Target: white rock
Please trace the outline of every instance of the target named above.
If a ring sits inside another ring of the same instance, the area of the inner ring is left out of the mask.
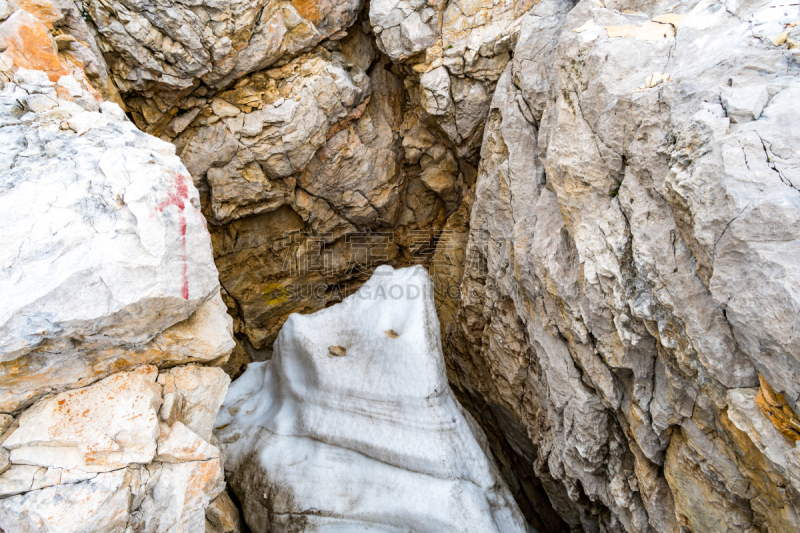
[[[431,47],[436,43],[438,34],[437,21],[429,8],[423,8],[424,3],[417,2],[417,6],[411,6],[408,2],[393,0],[376,0],[370,3],[369,17],[374,31],[378,37],[377,42],[379,47],[395,61],[400,60]]]
[[[169,328],[163,332],[150,343],[152,347],[175,354],[172,359],[185,362],[198,361],[208,361],[222,357],[231,352],[235,346],[233,338],[233,322],[220,295],[218,290],[213,297],[199,307],[188,319]]]
[[[200,533],[205,530],[205,509],[211,501],[221,493],[225,486],[222,469],[218,458],[205,461],[196,461],[173,464],[169,463],[160,464],[157,468],[153,467],[152,486],[148,483],[148,495],[141,504],[140,515],[142,525],[138,531],[145,533],[175,532]]]
[[[119,105],[113,102],[105,101],[100,103],[99,107],[103,116],[109,117],[116,121],[126,121],[127,117],[125,113]]]
[[[32,94],[25,99],[25,105],[31,112],[38,113],[44,112],[57,106],[58,104],[57,98],[53,95],[37,94]]]
[[[51,487],[0,500],[0,528],[7,532],[22,533],[69,533],[88,532],[99,533],[124,532],[128,518],[128,505],[129,491],[127,487],[130,477],[125,469],[98,475],[93,479],[79,483]]]
[[[721,101],[731,122],[738,123],[753,121],[758,120],[769,100],[769,94],[765,85],[752,85],[738,88],[728,88],[722,91],[721,96]]]
[[[387,530],[490,532],[524,532],[526,524],[488,454],[484,435],[456,401],[447,383],[430,278],[420,266],[396,271],[383,265],[360,291],[340,304],[307,316],[291,315],[278,336],[273,360],[264,364],[253,363],[232,386],[217,422],[232,486],[243,503],[245,519],[253,530],[265,530],[269,515],[279,528],[300,517],[318,531],[343,531],[342,527]],[[330,346],[344,346],[344,357],[328,357]]]
[[[80,84],[75,78],[74,76],[70,75],[68,76],[61,76],[58,81],[57,84],[68,92],[70,96],[77,97],[82,96],[83,92],[83,89]]]
[[[0,476],[0,497],[4,497],[18,494],[29,491],[34,489],[34,479],[40,471],[44,472],[47,469],[36,466],[26,465],[13,465]],[[51,484],[58,484],[58,479],[56,482]]]
[[[183,404],[181,410],[180,421],[202,438],[208,442],[211,438],[213,426],[219,409],[222,404],[230,382],[228,375],[221,368],[190,365],[171,369],[168,373],[159,376],[159,381],[164,387],[164,394],[180,393]]]
[[[34,85],[48,87],[54,85],[49,79],[46,73],[38,70],[32,70],[24,68],[19,68],[14,75],[14,82],[17,84]]]
[[[79,134],[83,134],[93,128],[101,129],[106,127],[110,122],[108,117],[98,112],[86,111],[74,116],[67,120],[70,129]]]
[[[0,0],[0,21],[2,21],[9,17],[15,10],[15,7],[10,4],[7,0]]]
[[[189,317],[200,306],[218,294],[218,278],[205,221],[199,209],[199,197],[189,174],[174,153],[174,146],[138,131],[129,121],[120,121],[121,110],[105,103],[102,112],[78,112],[78,105],[59,100],[59,109],[32,115],[39,128],[19,123],[18,87],[10,83],[0,96],[0,119],[13,125],[0,129],[0,143],[3,147],[0,181],[5,184],[0,193],[0,265],[0,289],[5,299],[0,314],[0,362],[16,361],[14,369],[0,369],[0,411],[11,412],[47,391],[76,387],[124,368],[113,364],[124,357],[128,366],[160,360],[208,360],[222,356],[232,346],[224,308],[217,299],[193,321],[160,338],[158,346],[145,346],[158,334]],[[53,85],[42,72],[20,69],[15,76],[19,82],[44,87]],[[62,119],[52,118],[53,112],[73,114],[66,122],[80,135],[58,129]],[[37,350],[61,354],[44,365],[32,362],[39,356]]]
[[[156,453],[156,440],[159,434],[157,411],[161,401],[160,387],[156,384],[157,370],[154,366],[144,366],[134,371],[116,374],[92,386],[63,393],[41,401],[19,416],[19,427],[4,441],[4,446],[10,450],[12,463],[81,470],[87,472],[103,472],[121,468],[131,463],[149,463]]]
[[[414,12],[405,19],[401,24],[401,40],[405,50],[409,53],[413,53],[421,51],[435,44],[437,38],[436,34],[427,23],[423,21],[419,13]]]
[[[219,457],[219,450],[201,438],[181,422],[177,421],[171,426],[161,422],[161,430],[158,440],[158,448],[155,460],[171,463],[190,461],[202,461]]]
[[[452,108],[453,105],[450,93],[450,79],[446,67],[440,67],[420,76],[420,83],[423,90],[425,110],[432,115],[442,115]]]

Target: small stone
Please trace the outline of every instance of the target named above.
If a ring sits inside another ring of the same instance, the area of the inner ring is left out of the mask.
[[[219,117],[224,118],[235,117],[241,112],[239,108],[228,102],[218,98],[212,99],[212,109],[215,115]]]
[[[48,95],[40,94],[34,94],[29,96],[25,100],[25,106],[31,111],[37,113],[41,113],[57,106],[58,104],[57,99]]]
[[[58,50],[62,51],[70,48],[71,43],[76,41],[75,37],[67,34],[61,34],[54,37]]]
[[[109,117],[116,121],[127,121],[127,116],[120,106],[113,102],[107,101],[103,101],[99,106],[101,112],[103,116]]]
[[[0,435],[2,435],[11,425],[14,421],[14,419],[11,415],[5,414],[0,414]]]
[[[164,402],[160,410],[159,418],[170,426],[171,426],[178,420],[179,420],[183,404],[183,397],[179,391],[164,394]]]
[[[106,127],[109,122],[108,117],[96,112],[86,111],[86,112],[78,114],[67,120],[70,128],[78,134],[82,134],[91,129],[100,129]]]
[[[329,346],[329,356],[342,357],[346,356],[346,350],[344,347],[337,345],[333,346]]]
[[[776,46],[780,46],[784,44],[786,42],[789,35],[790,31],[787,30],[770,38],[771,42]]]
[[[68,92],[70,96],[77,97],[82,96],[83,90],[80,83],[76,80],[74,76],[70,75],[66,76],[61,76],[56,84]]]
[[[219,450],[198,435],[181,422],[175,422],[171,427],[162,421],[160,425],[160,433],[157,444],[157,453],[154,460],[170,463],[177,463],[189,461],[203,461],[219,457]]]
[[[388,329],[390,330],[386,330],[385,333],[388,337],[393,338],[398,338],[399,336],[394,330]]]
[[[206,518],[211,527],[212,533],[238,533],[244,531],[244,526],[241,517],[237,508],[226,491],[223,491],[217,498],[212,501],[206,509]]]
[[[16,9],[6,0],[0,0],[0,21],[2,21],[9,17]]]
[[[10,455],[7,449],[0,447],[0,474],[6,471],[10,466],[10,462],[9,457]]]

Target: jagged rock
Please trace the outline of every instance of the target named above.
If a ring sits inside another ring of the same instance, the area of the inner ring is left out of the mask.
[[[438,20],[435,9],[425,1],[389,0],[375,0],[370,2],[369,18],[376,36],[378,47],[393,60],[401,60],[423,51],[437,43],[438,34]]]
[[[568,526],[613,531],[746,531],[761,527],[784,531],[798,528],[798,494],[790,479],[794,451],[789,441],[767,447],[794,418],[789,414],[797,394],[797,358],[789,355],[797,296],[788,258],[796,256],[798,201],[789,139],[798,119],[788,103],[798,88],[785,66],[792,60],[767,39],[798,18],[797,7],[756,1],[732,4],[703,1],[672,4],[666,2],[600,3],[540,2],[522,17],[513,58],[497,85],[485,131],[469,235],[457,311],[444,309],[445,352],[452,382],[466,405],[475,406],[480,423],[496,430],[495,455],[506,459],[503,471],[518,498],[529,502],[529,520],[538,529],[554,531],[564,527],[533,516],[542,489]],[[789,405],[770,405],[787,415],[772,425],[753,401],[759,374]],[[527,483],[528,476],[539,479],[541,490]]]
[[[0,525],[4,530],[22,533],[94,531],[108,533],[125,531],[128,517],[127,510],[131,479],[130,473],[123,469],[101,474],[90,480],[72,484],[55,486],[0,500]]]
[[[283,183],[292,190],[282,200],[237,208],[241,216],[221,226],[211,225],[221,281],[227,292],[229,307],[236,320],[236,328],[256,350],[269,347],[289,313],[314,311],[353,292],[379,263],[408,264],[422,240],[430,242],[431,232],[442,226],[448,214],[457,208],[468,184],[460,165],[438,137],[419,124],[412,109],[406,114],[403,107],[403,87],[398,77],[387,69],[385,58],[369,68],[369,99],[353,99],[343,108],[347,113],[335,114],[322,127],[325,138],[310,159],[300,161],[304,166],[283,179],[269,179],[273,183]],[[358,80],[359,68],[340,62],[338,50],[328,54],[321,51],[298,58],[292,65],[300,73],[292,79],[301,80],[318,65],[338,64],[351,69],[348,75]],[[211,178],[226,173],[231,186],[242,190],[250,171],[241,174],[233,167],[239,164],[238,154],[226,168],[208,170],[213,210],[216,183]],[[300,104],[310,97],[299,80],[281,96],[286,102],[301,98]],[[197,137],[183,148],[183,152],[208,158],[207,151]],[[413,137],[415,156],[408,160],[400,140]],[[297,146],[311,154],[304,142],[316,145],[316,137],[296,136]],[[251,162],[252,174],[265,173],[268,167]],[[221,143],[227,138],[220,133],[214,140]],[[262,211],[258,216],[246,216],[247,212]],[[241,265],[250,265],[244,274]]]
[[[209,442],[211,425],[227,390],[228,378],[220,369],[194,366],[178,367],[158,376],[156,367],[146,365],[135,370],[116,374],[93,385],[43,399],[22,413],[9,429],[2,444],[11,451],[11,465],[0,477],[0,515],[0,528],[6,531],[124,531],[140,533],[171,530],[202,531],[205,523],[205,508],[225,488],[219,449]],[[177,408],[176,421],[159,423],[158,414],[164,396],[178,393],[187,399]],[[194,427],[208,435],[204,438],[198,435]],[[70,508],[77,515],[68,520]]]
[[[103,531],[238,531],[234,503],[225,496],[212,423],[228,383],[222,370],[194,366],[157,372],[136,365],[225,364],[236,331],[239,343],[226,369],[233,373],[272,356],[271,344],[289,313],[318,311],[354,291],[380,263],[429,265],[436,284],[448,376],[459,398],[486,430],[501,473],[530,523],[539,531],[790,531],[800,528],[798,436],[798,208],[796,74],[800,12],[791,1],[521,0],[439,2],[374,0],[364,9],[357,1],[158,4],[57,0],[0,1],[0,190],[5,307],[0,312],[0,412],[0,436],[0,527],[10,530]],[[55,408],[139,374],[136,399],[124,395],[85,406],[104,426],[90,427]],[[282,501],[275,490],[247,493],[250,517],[332,495],[303,492]],[[353,364],[359,353],[343,339],[325,338],[323,364]],[[254,455],[236,482],[261,487],[271,481]],[[376,328],[380,342],[403,342],[403,328]],[[108,404],[143,415],[131,424],[108,415]],[[210,222],[215,258],[224,290],[220,293],[201,210]],[[280,352],[274,364],[252,366],[243,379],[285,365]],[[273,436],[266,440],[291,455],[306,449]],[[135,130],[124,111],[145,131],[175,144],[184,168],[169,145]],[[292,470],[273,456],[272,476]]]
[[[189,461],[204,461],[219,457],[219,451],[180,421],[175,421],[171,426],[167,423],[162,423],[160,427],[160,434],[158,438],[156,460],[169,463],[175,463]]]
[[[214,420],[223,401],[230,381],[230,377],[218,368],[189,365],[175,368],[160,375],[158,381],[164,388],[164,394],[176,394],[182,397],[179,421],[206,441],[210,441]]]
[[[321,2],[261,0],[257,2],[203,2],[190,6],[172,2],[151,6],[143,6],[134,2],[121,2],[113,5],[97,0],[89,0],[84,4],[88,15],[96,25],[106,48],[114,52],[114,60],[109,66],[123,93],[156,88],[177,91],[195,86],[201,81],[210,87],[221,88],[249,73],[266,68],[283,57],[296,55],[355,22],[360,3],[354,0],[326,0]]]
[[[46,26],[38,18],[24,10],[18,10],[5,20],[0,27],[0,40],[3,50],[3,63],[21,68],[46,72],[51,81],[56,81],[60,77],[71,73],[67,66],[60,61],[55,43]],[[7,76],[13,72],[9,68]]]
[[[421,267],[396,270],[382,265],[360,291],[337,305],[308,316],[292,315],[281,331],[272,361],[252,364],[232,386],[216,423],[232,488],[242,502],[246,522],[255,532],[292,525],[326,531],[357,527],[405,529],[420,531],[526,531],[525,523],[487,453],[485,437],[453,397],[446,380],[430,279]],[[330,345],[346,347],[346,357],[328,357]],[[397,332],[394,337],[384,333],[387,329]]]
[[[194,127],[185,130],[177,140],[181,156],[197,183],[207,178],[211,191],[211,208],[216,220],[224,223],[233,219],[274,210],[292,201],[295,183],[290,176],[306,166],[320,147],[335,133],[334,129],[340,121],[352,121],[360,115],[370,94],[370,81],[363,71],[319,48],[315,53],[303,56],[280,68],[257,73],[238,83],[236,88],[219,93],[211,103],[202,107]],[[219,150],[208,150],[211,143],[220,143]]]
[[[131,512],[131,520],[134,532],[151,533],[174,530],[179,531],[205,531],[205,510],[209,503],[221,493],[225,486],[221,465],[218,457],[204,461],[193,461],[174,463],[155,463],[140,470],[141,481],[140,492],[134,495],[139,499],[143,499],[139,507]]]
[[[244,527],[239,511],[229,496],[227,491],[223,491],[219,496],[210,503],[206,510],[206,533],[243,533]]]
[[[775,393],[767,381],[759,374],[760,386],[755,402],[761,410],[771,421],[774,426],[786,438],[792,442],[800,441],[800,420],[797,415],[787,403],[785,399],[782,395]]]
[[[74,76],[94,95],[101,95],[104,99],[123,104],[116,87],[110,79],[104,57],[96,43],[94,30],[84,19],[76,4],[68,0],[25,0],[15,3],[16,11],[10,3],[4,2],[0,8],[0,21],[7,19],[0,27],[0,86],[12,79],[15,72],[20,68],[47,71],[53,81],[58,81],[59,76],[67,75]]]

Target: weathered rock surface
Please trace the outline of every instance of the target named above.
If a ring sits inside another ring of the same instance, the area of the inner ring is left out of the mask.
[[[84,385],[108,374],[144,363],[208,361],[223,357],[233,349],[229,320],[221,303],[210,240],[199,206],[198,193],[171,145],[140,132],[112,102],[98,103],[69,75],[51,83],[43,72],[20,69],[0,95],[0,114],[3,151],[0,175],[4,216],[0,225],[5,239],[0,284],[6,297],[0,316],[0,410],[12,412],[46,392]]]
[[[134,123],[145,131],[173,143],[200,192],[203,211],[211,224],[217,265],[234,326],[246,353],[268,349],[289,313],[319,309],[357,288],[381,262],[403,265],[426,261],[419,250],[432,250],[435,234],[459,205],[475,175],[473,163],[459,157],[462,152],[476,153],[482,114],[488,109],[489,95],[481,83],[461,82],[444,130],[420,106],[404,104],[408,91],[419,92],[417,84],[403,84],[403,73],[378,53],[362,2],[267,2],[246,5],[229,2],[188,6],[171,2],[156,7],[87,1],[85,15],[98,28],[100,44]],[[466,150],[452,145],[452,138],[473,143]]]
[[[646,0],[355,1],[158,4],[57,0],[0,1],[0,197],[4,305],[0,310],[0,412],[0,435],[0,517],[16,529],[88,531],[241,531],[234,501],[221,494],[220,455],[211,430],[227,382],[219,370],[174,366],[189,363],[221,364],[235,346],[226,370],[240,374],[250,361],[269,359],[279,330],[290,313],[316,311],[357,290],[379,264],[425,264],[433,275],[449,382],[484,430],[501,473],[530,524],[540,531],[792,531],[799,527],[798,297],[797,55],[800,48],[800,11],[790,0]],[[128,382],[113,401],[81,403],[80,391],[107,391]],[[330,363],[347,362],[353,351],[340,339]],[[129,424],[112,416],[110,406],[142,415]],[[105,423],[96,428],[73,416],[79,407]],[[83,522],[66,520],[73,508],[84,509]],[[59,412],[58,400],[77,407]]]
[[[109,64],[116,81],[124,93],[154,87],[181,90],[202,82],[211,87],[220,88],[248,73],[268,67],[282,57],[295,55],[347,27],[355,21],[361,3],[353,0],[312,2],[301,0],[289,2],[266,0],[255,2],[200,2],[191,6],[173,2],[156,5],[144,5],[134,2],[112,4],[92,0],[85,3],[88,14],[97,26],[103,45],[116,59]]]
[[[156,367],[147,364],[132,371],[118,373],[91,386],[62,393],[39,401],[20,415],[3,437],[2,447],[11,451],[11,467],[0,475],[0,513],[0,530],[20,532],[91,531],[124,532],[203,531],[206,509],[225,487],[219,449],[208,441],[211,424],[227,390],[229,379],[221,369],[195,366],[178,367],[160,375]],[[170,395],[183,398],[174,420],[165,419],[163,405]],[[201,437],[194,429],[206,433],[206,438]],[[235,521],[235,515],[228,509],[228,515]],[[210,413],[199,417],[199,411]]]
[[[487,452],[485,437],[455,399],[447,383],[430,277],[419,267],[396,270],[382,265],[358,292],[337,305],[310,315],[292,315],[281,330],[271,362],[255,363],[232,385],[216,423],[232,488],[242,501],[245,519],[253,531],[292,528],[308,531],[340,531],[344,529],[437,531],[526,532],[525,522]],[[337,347],[339,357],[330,356]]]
[[[85,19],[78,6],[70,0],[23,0],[16,2],[3,2],[0,11],[0,87],[11,80],[18,68],[44,71],[54,83],[62,76],[71,75],[81,82],[90,93],[100,95],[103,99],[122,104],[116,85],[111,80],[104,57],[95,39],[96,33],[93,26]]]
[[[457,311],[444,307],[445,352],[454,389],[491,434],[504,435],[493,442],[513,492],[534,511],[542,489],[567,525],[591,531],[786,531],[798,528],[795,443],[781,434],[796,420],[790,408],[797,396],[795,335],[797,297],[796,224],[800,198],[793,182],[797,112],[789,103],[798,87],[794,51],[769,39],[798,20],[797,6],[776,2],[617,2],[542,2],[523,15],[513,56],[496,88],[485,133],[465,260],[454,272],[462,287]],[[755,401],[760,376],[788,405],[773,395],[769,408],[783,412],[777,428]],[[542,530],[559,530],[558,524],[530,521]]]
[[[217,265],[236,328],[256,350],[270,346],[289,313],[323,308],[328,301],[338,301],[363,282],[377,265],[384,262],[401,265],[426,260],[417,250],[430,245],[435,233],[460,203],[475,170],[459,162],[444,136],[436,134],[419,121],[415,108],[403,108],[404,88],[398,76],[388,70],[386,60],[376,60],[359,28],[330,50],[319,47],[281,67],[258,72],[240,80],[234,88],[223,92],[172,120],[190,119],[173,141],[200,189],[207,192],[206,214],[209,218]],[[169,124],[163,134],[167,138],[178,131]]]

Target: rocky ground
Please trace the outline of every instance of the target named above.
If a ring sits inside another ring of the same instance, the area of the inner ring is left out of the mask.
[[[51,0],[0,0],[0,206],[3,305],[0,309],[0,529],[13,531],[235,531],[243,527],[222,479],[223,461],[211,427],[229,383],[253,361],[266,361],[288,315],[317,311],[341,300],[364,283],[378,265],[424,265],[433,276],[449,385],[483,430],[505,481],[528,523],[540,531],[792,531],[800,528],[800,419],[799,218],[800,208],[798,71],[800,8],[791,0],[357,0],[158,3]],[[64,517],[78,504],[85,520],[66,527]]]

